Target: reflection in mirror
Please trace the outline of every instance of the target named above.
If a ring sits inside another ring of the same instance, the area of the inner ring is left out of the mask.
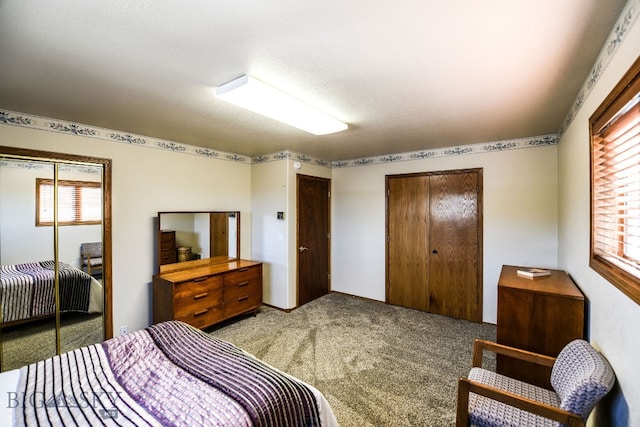
[[[94,244],[96,257],[101,256],[102,240],[102,165],[59,165],[59,189],[58,206],[60,226],[58,228],[58,255],[61,268],[72,267],[72,271],[61,270],[60,279],[61,301],[60,332],[60,341],[61,353],[103,341],[103,279],[100,268],[89,270],[83,263],[81,250],[87,243]],[[82,289],[88,297],[88,301],[69,297],[72,279],[75,283],[72,287],[77,290]],[[72,210],[69,202],[75,206]]]
[[[54,236],[52,227],[35,227],[35,181],[37,177],[54,179],[54,166],[43,162],[6,159],[0,156],[0,291],[2,371],[14,369],[39,360],[54,356],[56,352],[56,340],[55,319],[50,316],[54,308],[52,298],[45,298],[46,304],[33,308],[32,301],[34,287],[33,280],[29,275],[30,270],[35,273],[40,267],[34,262],[54,260]],[[48,319],[37,321],[31,319],[48,314]],[[52,291],[53,282],[48,285]]]
[[[0,154],[0,273],[1,371],[11,370],[53,356],[59,350],[63,352],[102,341],[104,337],[104,294],[101,274],[92,276],[83,271],[79,250],[81,242],[90,241],[102,244],[103,165],[62,163]],[[57,189],[58,204],[54,209],[53,196]],[[58,290],[59,307],[56,307],[56,285]],[[58,226],[54,226],[54,211],[56,211]],[[57,247],[54,237],[57,232]]]
[[[200,212],[158,212],[158,264],[161,272],[168,271],[174,264],[203,259],[218,259],[223,262],[239,258],[240,226],[240,212],[235,211],[216,212],[212,211]]]

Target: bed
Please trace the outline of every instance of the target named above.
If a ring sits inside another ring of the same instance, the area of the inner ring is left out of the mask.
[[[41,261],[26,263],[0,266],[0,321],[4,327],[49,316],[55,314],[54,277],[54,261]],[[86,273],[68,264],[59,262],[60,292],[60,303],[61,311],[79,311],[89,313],[100,313],[103,309],[103,291],[100,282]]]
[[[337,426],[337,421],[326,399],[317,389],[268,365],[233,345],[179,321],[169,321],[153,325],[145,329],[72,351],[19,369],[0,374],[0,397],[7,400],[0,403],[0,425],[152,425],[198,426],[203,425],[236,426]]]

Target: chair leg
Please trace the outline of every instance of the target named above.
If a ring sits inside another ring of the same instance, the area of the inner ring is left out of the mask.
[[[457,399],[456,422],[456,427],[467,427],[469,424],[469,415],[468,410],[470,385],[468,381],[464,378],[460,378],[458,381],[458,394]]]

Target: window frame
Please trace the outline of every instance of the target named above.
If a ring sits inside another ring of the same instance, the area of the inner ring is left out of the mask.
[[[640,273],[631,272],[617,265],[598,253],[596,246],[597,214],[595,210],[595,193],[594,189],[596,177],[594,166],[595,148],[601,145],[598,141],[600,132],[606,128],[610,121],[618,116],[624,116],[623,108],[640,93],[640,56],[634,63],[589,119],[590,152],[590,247],[589,266],[635,302],[640,305]],[[616,256],[624,258],[625,252],[620,236]],[[618,222],[623,220],[627,209],[621,211],[620,208],[612,208],[618,211],[616,215]],[[627,231],[624,226],[621,231]]]
[[[41,187],[45,185],[55,186],[55,180],[51,178],[36,178],[36,226],[41,227],[54,225],[54,221],[47,221],[41,220],[40,197]],[[67,187],[75,187],[76,193],[79,188],[101,188],[101,196],[104,197],[102,193],[102,183],[97,181],[58,180],[58,187],[64,186]],[[79,208],[75,207],[76,218],[71,221],[58,221],[58,225],[63,226],[88,225],[98,225],[102,224],[102,220],[84,220],[78,219],[78,213],[81,213],[82,206],[81,204]],[[82,196],[78,196],[73,199],[78,201]],[[102,201],[100,201],[99,206],[102,211]]]

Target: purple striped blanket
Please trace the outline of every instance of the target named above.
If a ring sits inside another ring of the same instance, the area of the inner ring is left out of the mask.
[[[156,425],[195,426],[206,425],[231,426],[322,426],[316,394],[305,384],[267,365],[231,344],[213,337],[184,323],[171,321],[150,326],[146,329],[108,340],[102,343],[82,348],[21,368],[19,385],[14,407],[14,421],[19,425]]]
[[[2,307],[0,321],[8,322],[38,317],[53,314],[55,310],[54,281],[54,261],[43,261],[29,263],[0,266],[0,303]],[[68,264],[59,262],[60,291],[60,302],[62,311],[88,311],[89,305],[92,279],[90,275]]]

